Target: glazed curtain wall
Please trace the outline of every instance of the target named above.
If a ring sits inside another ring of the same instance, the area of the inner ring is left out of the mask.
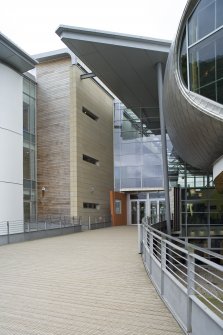
[[[218,193],[215,188],[183,188],[181,191],[181,202],[182,232],[182,236],[188,237],[190,243],[194,243],[203,247],[208,247],[213,249],[217,252],[223,248],[223,195]]]
[[[23,177],[24,199],[24,220],[29,221],[36,218],[36,139],[35,132],[36,126],[35,122],[36,116],[36,88],[35,83],[28,79],[29,78],[24,78],[23,81]]]
[[[115,175],[115,190],[128,189],[159,188],[163,188],[163,167],[161,149],[161,140],[159,118],[157,109],[145,108],[134,108],[134,111],[126,108],[120,103],[115,103],[114,130],[114,153]],[[169,142],[167,143],[171,146]]]

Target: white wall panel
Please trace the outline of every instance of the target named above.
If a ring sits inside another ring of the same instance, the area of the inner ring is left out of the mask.
[[[14,184],[10,183],[0,182],[0,222],[5,221],[23,220],[23,185]]]
[[[0,221],[6,221],[23,220],[23,79],[21,75],[5,65],[0,63]],[[21,227],[15,230],[21,231]]]
[[[23,184],[23,136],[13,132],[6,130],[0,128],[0,181],[10,182],[14,183]]]
[[[12,130],[21,134],[23,129],[23,94],[22,96],[23,88],[23,80],[22,76],[13,70],[6,66],[0,63],[0,93],[1,91],[0,98],[0,127]]]

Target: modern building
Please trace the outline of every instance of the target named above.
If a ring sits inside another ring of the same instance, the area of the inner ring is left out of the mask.
[[[14,232],[18,232],[23,231],[23,220],[24,216],[23,207],[23,87],[26,95],[28,93],[26,87],[22,84],[30,81],[24,79],[24,73],[35,67],[36,61],[19,48],[1,33],[0,36],[0,107],[0,155],[1,159],[0,170],[0,222],[11,221],[15,221],[18,223],[14,226]],[[5,225],[0,227],[5,230]]]
[[[96,31],[61,25],[56,32],[64,43],[90,68],[125,105],[122,115],[115,116],[115,166],[116,186],[121,193],[116,192],[112,199],[112,213],[118,221],[122,214],[119,208],[124,208],[121,203],[126,201],[126,194],[130,194],[126,205],[140,210],[141,192],[151,191],[152,173],[152,165],[157,188],[162,186],[165,192],[166,214],[168,232],[170,232],[170,221],[174,207],[174,226],[181,237],[201,245],[217,250],[222,248],[223,231],[222,226],[223,200],[221,192],[222,178],[223,133],[222,112],[222,26],[223,10],[222,1],[202,0],[190,0],[187,4],[174,42],[171,47],[169,42],[101,31]],[[150,176],[147,181],[143,160],[146,154],[159,158],[156,168],[151,158],[144,164],[150,171]],[[159,149],[158,143],[151,144],[154,136],[160,136],[161,151],[154,152]],[[161,165],[163,165],[163,184],[158,172]],[[171,205],[170,186],[174,195],[173,205]],[[146,210],[147,215],[151,215],[151,204]],[[169,145],[166,130],[173,146]],[[145,145],[143,137],[151,142]],[[160,122],[154,127],[152,120]],[[137,193],[131,197],[131,189]],[[162,151],[162,164],[159,156]],[[134,214],[139,218],[140,214]]]
[[[222,72],[223,6],[220,0],[191,0],[187,3],[174,43],[166,41],[65,26],[58,27],[57,33],[69,49],[37,55],[37,96],[35,79],[27,75],[23,80],[22,73],[34,67],[36,62],[1,35],[1,74],[3,91],[2,104],[8,112],[1,118],[1,156],[4,162],[1,166],[1,196],[3,207],[0,220],[23,220],[23,209],[22,190],[24,185],[24,206],[25,220],[35,219],[37,215],[94,216],[101,217],[109,214],[109,190],[113,224],[138,224],[144,216],[150,216],[151,222],[162,221],[165,212],[168,230],[170,234],[172,218],[174,232],[188,241],[217,250],[223,248],[223,200],[222,99]],[[113,98],[108,89],[119,99],[114,108],[114,175],[115,187],[113,192],[113,130]],[[15,211],[10,211],[10,203],[15,203]],[[106,85],[108,90],[94,77],[96,76]],[[14,170],[15,162],[18,162],[18,169]],[[34,113],[37,104],[37,121]],[[8,99],[11,93],[16,99]],[[23,148],[23,160],[20,152]],[[23,94],[23,110],[21,103]],[[2,143],[10,143],[7,147]]]
[[[86,68],[70,50],[65,49],[34,56],[38,62],[36,69],[37,91],[37,164],[38,196],[38,217],[56,216],[81,217],[85,219],[90,216],[100,218],[110,215],[109,191],[113,189],[113,96],[93,77],[85,79]]]

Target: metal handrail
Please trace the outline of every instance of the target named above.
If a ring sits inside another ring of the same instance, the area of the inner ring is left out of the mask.
[[[111,216],[105,216],[83,217],[64,215],[51,214],[46,216],[40,216],[36,219],[28,220],[29,221],[22,220],[18,220],[0,221],[0,236],[10,236],[14,234],[23,233],[28,233],[42,231],[58,229],[62,229],[72,227],[77,227],[77,226],[81,227],[81,230],[102,228],[111,226]],[[9,244],[9,237],[8,242]]]
[[[145,221],[146,219],[145,217],[143,221],[142,219],[142,224],[147,228],[158,235],[162,236],[162,237],[167,239],[167,244],[169,241],[169,240],[177,242],[183,245],[185,249],[193,249],[207,254],[210,256],[216,257],[216,255],[219,259],[223,260],[223,256],[214,252],[211,251],[211,250],[200,247],[197,246],[188,242],[182,241],[181,239],[171,236],[156,229],[148,225],[149,224]]]
[[[205,314],[209,309],[208,316],[214,317],[214,321],[223,332],[223,301],[223,265],[223,256],[207,249],[202,248],[169,235],[151,227],[145,219],[139,227],[139,252],[142,253],[144,262],[147,270],[159,292],[166,302],[171,301],[171,310],[178,315],[178,310],[176,299],[171,300],[169,293],[166,293],[165,290],[170,280],[183,292],[180,301],[185,298],[185,303],[188,307],[179,313],[179,322],[184,324],[185,329],[193,335],[192,326],[193,321],[192,314],[192,300]],[[187,313],[181,320],[182,313]],[[176,310],[172,303],[177,305]],[[216,261],[210,260],[212,257]],[[204,256],[199,255],[202,253]]]

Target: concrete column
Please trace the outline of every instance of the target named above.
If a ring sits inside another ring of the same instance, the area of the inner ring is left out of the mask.
[[[166,134],[166,130],[164,117],[163,108],[163,83],[162,64],[158,62],[157,67],[157,72],[158,90],[159,110],[160,120],[161,132],[162,154],[163,162],[164,184],[165,197],[166,205],[166,212],[167,232],[170,236],[171,234],[171,228],[170,207],[169,190],[168,169],[167,153]]]

